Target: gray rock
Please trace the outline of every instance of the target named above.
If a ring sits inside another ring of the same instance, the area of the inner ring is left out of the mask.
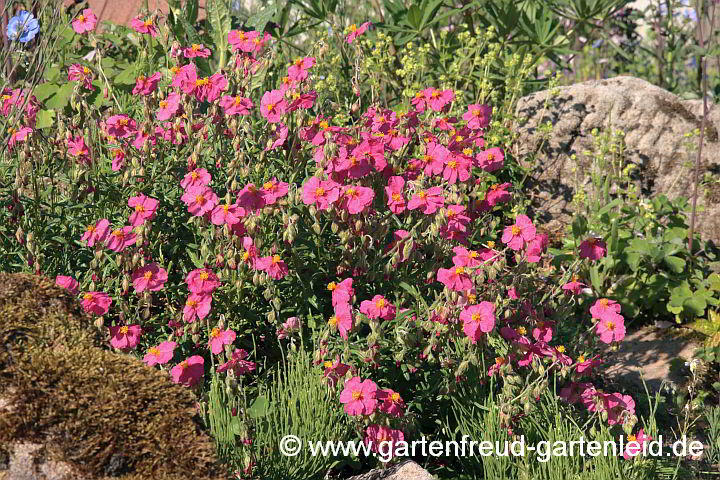
[[[519,117],[518,158],[537,149],[543,139],[537,127],[551,121],[553,128],[551,135],[534,164],[529,185],[540,219],[549,225],[549,230],[558,230],[571,221],[572,213],[570,202],[574,193],[575,182],[582,186],[589,182],[589,159],[582,153],[592,149],[591,130],[620,129],[625,133],[626,159],[637,166],[635,175],[642,194],[649,197],[664,193],[670,198],[681,196],[689,198],[692,192],[692,169],[697,153],[688,149],[686,134],[701,127],[702,100],[684,100],[673,94],[640,79],[624,76],[610,79],[586,82],[558,88],[556,96],[550,95],[550,91],[538,92],[519,99],[516,111]],[[704,238],[720,243],[720,142],[718,138],[720,127],[720,111],[711,102],[699,179],[708,171],[717,181],[706,188],[698,187],[698,205],[706,209],[697,215],[697,229]],[[549,99],[549,107],[544,109],[545,99]],[[570,158],[572,154],[576,154],[576,161]]]
[[[384,470],[380,469],[376,469],[364,474],[352,477],[347,480],[434,480],[433,476],[412,460],[408,460]]]

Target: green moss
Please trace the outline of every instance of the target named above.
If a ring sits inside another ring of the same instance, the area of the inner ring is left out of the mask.
[[[104,349],[92,324],[76,300],[49,280],[33,276],[0,274],[0,281],[6,288],[0,291],[0,395],[10,402],[0,419],[0,446],[22,441],[44,444],[51,459],[67,462],[80,473],[97,478],[109,476],[123,480],[176,479],[206,480],[221,478],[213,443],[205,432],[195,406],[197,400],[192,392],[171,382],[166,372],[150,368],[134,357]]]
[[[10,363],[14,355],[18,355],[22,349],[34,345],[49,348],[72,347],[77,345],[92,346],[102,346],[102,339],[99,332],[94,328],[91,321],[75,298],[66,290],[56,286],[53,281],[45,277],[26,274],[10,274],[0,273],[0,347],[0,371]]]

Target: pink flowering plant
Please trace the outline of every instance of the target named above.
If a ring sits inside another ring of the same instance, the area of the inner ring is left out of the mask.
[[[426,76],[407,58],[401,75],[387,72],[390,38],[367,23],[352,25],[300,55],[290,55],[269,32],[212,21],[212,31],[204,37],[153,14],[141,14],[130,21],[140,60],[125,74],[108,75],[112,62],[62,65],[72,94],[65,105],[22,89],[5,89],[2,100],[21,110],[23,126],[33,131],[7,138],[13,186],[0,191],[9,201],[0,218],[14,230],[0,244],[3,267],[52,275],[58,285],[77,295],[82,306],[107,333],[108,346],[132,355],[167,373],[168,380],[196,391],[202,404],[233,411],[231,450],[223,455],[237,470],[264,472],[262,447],[253,446],[253,433],[264,413],[262,392],[270,370],[287,350],[302,348],[312,357],[313,374],[322,381],[356,438],[374,445],[438,433],[437,426],[459,384],[472,381],[488,385],[500,409],[502,427],[511,429],[546,389],[603,425],[630,432],[637,422],[634,399],[620,392],[605,392],[594,383],[604,355],[625,338],[626,312],[619,303],[599,295],[583,272],[606,254],[599,243],[580,245],[560,262],[551,260],[547,233],[528,214],[520,186],[524,173],[512,155],[512,84],[502,96],[483,83],[469,91],[456,88],[452,81]],[[111,39],[95,33],[91,12],[84,11],[72,20],[78,43]],[[37,135],[36,113],[54,106],[55,124]]]

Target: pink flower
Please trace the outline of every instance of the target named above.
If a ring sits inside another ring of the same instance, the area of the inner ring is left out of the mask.
[[[606,244],[602,239],[598,238],[591,237],[582,242],[578,248],[580,253],[580,258],[582,259],[587,258],[591,260],[597,260],[604,257],[607,251]]]
[[[265,92],[261,100],[260,113],[269,123],[279,123],[287,108],[287,104],[283,94],[280,90],[273,90],[271,91]]]
[[[475,163],[480,168],[488,172],[492,172],[501,168],[504,164],[504,154],[502,148],[494,147],[477,154]]]
[[[107,313],[112,300],[105,292],[91,291],[93,292],[87,292],[83,295],[81,304],[86,312],[101,316]]]
[[[242,261],[247,264],[254,270],[257,259],[257,249],[253,244],[253,240],[249,237],[243,237],[243,245],[244,251],[242,257]]]
[[[255,212],[264,208],[266,204],[264,192],[252,183],[248,183],[237,195],[237,201],[239,206],[252,212]]]
[[[457,265],[449,269],[440,268],[437,273],[437,280],[443,283],[445,287],[451,290],[460,291],[470,290],[473,285],[472,281],[468,275],[466,267]]]
[[[232,354],[231,359],[225,363],[217,367],[216,372],[221,373],[230,370],[234,372],[236,376],[240,376],[255,370],[256,366],[255,362],[244,360],[249,356],[248,352],[243,349],[236,349]]]
[[[468,216],[464,214],[465,208],[463,205],[448,205],[446,212],[447,223],[446,228],[450,231],[465,232],[471,220]]]
[[[167,272],[154,262],[142,267],[133,272],[132,277],[133,285],[137,294],[147,290],[150,291],[157,291],[162,289],[168,278]]]
[[[460,320],[464,323],[463,332],[471,339],[472,343],[476,343],[481,337],[483,333],[488,333],[494,328],[496,320],[495,315],[495,305],[487,301],[483,301],[476,305],[472,305],[464,309],[460,316]]]
[[[271,137],[268,141],[266,146],[265,151],[270,151],[275,149],[279,147],[284,144],[288,137],[289,129],[286,125],[281,122],[277,122],[279,123],[274,124],[270,131]]]
[[[156,113],[156,120],[165,121],[170,119],[180,111],[182,98],[181,94],[172,91],[164,100],[160,100],[159,104],[159,108]]]
[[[455,266],[462,266],[475,267],[481,265],[482,261],[480,255],[477,251],[471,250],[467,250],[466,248],[459,246],[453,248],[453,251],[455,254],[452,259]]]
[[[607,314],[599,320],[596,326],[596,333],[602,342],[608,344],[621,341],[625,336],[626,331],[624,323],[624,319],[621,315],[615,314]]]
[[[385,320],[392,320],[396,314],[396,307],[381,295],[375,295],[371,301],[366,300],[361,303],[360,312],[364,314],[371,319],[375,319],[379,318]]]
[[[485,128],[489,125],[492,111],[492,108],[487,105],[481,104],[472,104],[468,106],[468,111],[464,113],[462,119],[467,122],[467,127],[473,130]]]
[[[606,317],[610,318],[617,314],[621,314],[621,305],[616,302],[616,301],[605,298],[597,300],[590,308],[590,312],[593,318],[598,319],[602,319]]]
[[[109,340],[112,347],[122,351],[128,351],[135,348],[138,345],[140,337],[142,333],[142,328],[138,325],[132,325],[128,326],[117,326],[109,327],[111,339]]]
[[[249,115],[253,105],[252,101],[248,98],[243,97],[239,95],[234,97],[232,96],[224,95],[218,104],[223,108],[226,115]]]
[[[195,187],[208,186],[211,181],[211,176],[206,169],[202,168],[198,168],[200,169],[195,169],[186,174],[180,184],[181,187],[186,190],[191,187]]]
[[[72,22],[72,27],[76,33],[81,34],[94,30],[96,26],[97,22],[97,18],[91,9],[87,8],[82,11]]]
[[[279,327],[276,330],[276,334],[278,339],[282,339],[287,338],[292,334],[299,331],[301,327],[300,320],[296,317],[291,317]]]
[[[126,115],[122,114],[123,115],[114,115],[107,119],[108,134],[118,138],[126,138],[131,136],[136,133],[137,125],[135,120]]]
[[[315,65],[316,61],[314,57],[305,57],[303,58],[299,58],[294,61],[288,69],[288,76],[290,80],[300,82],[305,80],[308,76],[308,70]]]
[[[27,138],[33,131],[31,127],[22,127],[18,129],[10,128],[9,130],[11,133],[10,137],[8,141],[8,146],[10,150],[18,143],[24,142]]]
[[[485,196],[485,199],[490,207],[494,207],[496,205],[500,203],[504,203],[508,202],[511,198],[510,193],[506,189],[512,185],[509,183],[505,183],[501,184],[494,184],[490,186]]]
[[[443,173],[443,177],[450,185],[455,184],[458,180],[464,182],[468,180],[470,176],[470,172],[471,162],[460,155],[449,155],[446,160],[446,164]]]
[[[265,205],[272,205],[276,203],[278,199],[287,195],[289,187],[289,184],[285,182],[279,182],[274,176],[272,179],[264,183],[261,192]]]
[[[309,205],[317,203],[317,208],[320,210],[328,210],[331,204],[337,200],[339,196],[339,189],[337,183],[330,181],[322,181],[318,178],[313,176],[303,185],[303,203]]]
[[[68,154],[74,156],[78,162],[89,164],[91,159],[89,158],[90,152],[88,148],[85,144],[84,138],[81,136],[77,136],[72,139],[68,140],[67,144],[68,146]]]
[[[399,418],[404,415],[405,404],[400,394],[390,389],[382,389],[377,392],[376,397],[381,404],[379,406],[380,411],[394,417]]]
[[[352,286],[353,282],[353,278],[347,278],[339,283],[331,282],[328,284],[327,288],[332,294],[332,303],[333,307],[342,304],[349,304],[355,292]]]
[[[584,289],[588,287],[586,284],[579,282],[574,279],[572,281],[565,284],[562,288],[564,290],[568,293],[573,293],[571,294],[577,295],[581,294]]]
[[[58,275],[55,280],[56,285],[66,289],[75,296],[77,293],[79,284],[77,280],[70,276],[66,276]]]
[[[153,18],[143,19],[139,16],[131,19],[131,26],[136,32],[144,34],[150,34],[154,39],[158,33],[153,21]]]
[[[211,55],[211,51],[202,44],[193,44],[189,47],[182,48],[182,53],[185,58],[197,58],[195,57],[207,58]]]
[[[396,429],[392,429],[383,425],[372,424],[366,428],[364,443],[370,446],[372,451],[380,455],[381,461],[385,461],[397,455],[400,442],[404,442],[404,435],[402,431]]]
[[[218,205],[211,211],[211,222],[215,225],[222,225],[226,224],[231,226],[239,223],[241,218],[245,216],[246,212],[242,207],[238,207],[236,203],[232,204],[226,203],[227,204]]]
[[[516,219],[515,225],[509,226],[504,229],[502,238],[502,242],[508,245],[508,247],[515,251],[520,250],[524,247],[524,243],[532,241],[535,237],[536,233],[536,229],[529,218],[525,215],[518,215]]]
[[[361,35],[372,25],[371,22],[365,22],[358,27],[354,24],[350,25],[349,29],[349,33],[346,38],[348,44],[351,44],[357,37]]]
[[[146,220],[150,220],[154,218],[158,204],[158,200],[148,197],[141,193],[139,195],[129,198],[128,202],[128,206],[134,209],[133,213],[130,215],[129,220],[130,224],[134,227],[144,224]]]
[[[400,214],[405,210],[406,204],[403,192],[405,181],[401,176],[391,176],[388,181],[388,186],[385,187],[385,191],[388,198],[388,206],[391,212],[395,214]]]
[[[136,240],[136,235],[133,231],[133,226],[125,226],[121,228],[113,230],[107,237],[105,244],[107,248],[115,252],[121,252],[127,247],[135,244]]]
[[[189,187],[181,198],[183,202],[187,205],[189,213],[195,216],[202,216],[214,209],[218,201],[217,195],[207,186],[198,186],[194,187]]]
[[[105,241],[107,237],[109,230],[109,221],[106,219],[102,219],[92,226],[92,224],[87,226],[85,231],[81,238],[81,241],[86,242],[87,246],[91,247],[95,245],[95,243],[101,243]]]
[[[89,68],[84,66],[80,64],[73,64],[69,67],[68,76],[68,81],[77,81],[82,82],[84,88],[91,91],[95,91],[95,87],[92,84],[92,78],[93,80],[92,72]]]
[[[263,257],[257,259],[255,265],[257,269],[264,271],[272,278],[276,280],[282,279],[290,272],[285,262],[281,259],[280,255],[275,254],[275,255]]]
[[[190,293],[183,310],[183,317],[184,321],[190,323],[194,322],[196,318],[203,319],[207,317],[211,309],[212,295],[205,293]]]
[[[432,90],[429,94],[427,104],[433,111],[438,112],[442,111],[448,104],[454,100],[454,93],[450,90],[442,90],[430,89]]]
[[[234,331],[229,329],[225,330],[216,327],[211,330],[210,334],[209,347],[213,354],[218,354],[222,353],[225,345],[230,345],[235,341],[236,335]]]
[[[125,163],[125,157],[126,155],[123,149],[116,148],[111,150],[113,157],[111,165],[112,171],[118,171],[124,167]]]
[[[168,363],[173,357],[174,350],[177,344],[172,341],[165,341],[156,346],[149,348],[148,353],[144,356],[143,361],[149,366],[162,365]]]
[[[263,33],[255,31],[251,31],[247,32],[235,30],[231,30],[228,35],[228,43],[233,46],[233,51],[237,51],[239,50],[246,53],[259,53],[271,37],[267,32]]]
[[[423,171],[427,176],[438,175],[443,172],[444,165],[451,155],[449,151],[445,146],[430,141],[426,146],[426,152],[421,161],[421,165],[423,165]]]
[[[323,376],[328,379],[331,387],[335,386],[340,378],[344,377],[347,372],[351,370],[350,366],[341,362],[339,356],[336,356],[335,361],[324,361],[324,369]]]
[[[626,449],[623,454],[624,460],[629,460],[642,453],[647,448],[643,446],[648,442],[652,441],[652,437],[644,433],[644,429],[640,429],[636,435],[631,434],[627,436],[626,443]]]
[[[358,377],[354,377],[344,383],[344,388],[340,395],[340,402],[345,405],[344,409],[347,414],[352,416],[361,415],[370,415],[375,411],[377,404],[376,394],[378,389],[376,384],[372,380],[367,379],[363,381]]]
[[[618,393],[612,393],[614,394],[605,395],[603,400],[608,413],[608,425],[622,425],[626,423],[630,416],[635,415],[635,403],[631,396]]]
[[[157,72],[150,76],[151,77],[146,77],[142,75],[136,78],[136,82],[135,86],[132,91],[132,95],[140,95],[147,96],[157,89],[157,85],[164,75],[161,72]]]
[[[198,383],[202,378],[204,374],[204,360],[202,356],[196,355],[190,357],[171,369],[170,373],[173,382],[179,384],[189,387],[191,387]]]
[[[435,213],[438,209],[444,205],[443,191],[442,187],[432,187],[426,190],[421,190],[414,194],[407,206],[407,210],[412,210],[422,208],[422,213],[429,215]]]
[[[526,251],[527,259],[529,263],[538,263],[541,259],[542,254],[545,252],[548,246],[548,236],[545,234],[541,234],[535,236],[529,243]]]
[[[221,285],[221,283],[216,275],[210,269],[195,269],[188,274],[186,278],[186,282],[190,291],[193,293],[203,294],[211,294],[215,289]]]
[[[334,315],[328,320],[328,324],[331,329],[337,329],[343,339],[348,340],[348,333],[353,327],[353,318],[350,305],[347,303],[340,303],[334,306]]]
[[[342,205],[347,209],[349,214],[357,214],[362,212],[371,205],[374,197],[374,192],[371,188],[351,185],[343,187],[342,200]]]

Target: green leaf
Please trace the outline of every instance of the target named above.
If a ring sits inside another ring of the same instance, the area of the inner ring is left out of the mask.
[[[603,282],[597,266],[594,266],[589,269],[591,284],[597,292],[602,291]]]
[[[586,217],[583,215],[577,215],[572,223],[572,233],[576,238],[580,238],[586,234],[587,230],[588,222]]]
[[[271,6],[268,6],[262,10],[253,15],[246,21],[246,25],[247,25],[258,31],[262,32],[267,24],[267,23],[271,21],[275,15],[277,11],[277,9],[275,5]]]
[[[76,82],[69,82],[60,86],[56,93],[49,98],[45,103],[45,106],[51,109],[56,109],[61,110],[65,108],[69,103],[75,83]]]
[[[423,12],[418,5],[412,5],[410,9],[408,10],[407,19],[408,24],[416,30],[420,30],[421,23],[423,16]]]
[[[39,102],[43,102],[58,91],[59,87],[57,84],[51,83],[44,83],[36,86],[33,90],[33,94]]]
[[[188,253],[192,262],[196,268],[204,268],[204,262],[191,250],[187,250]]]
[[[212,28],[210,33],[215,45],[215,49],[219,54],[219,69],[224,68],[228,45],[227,38],[231,28],[231,15],[227,4],[225,0],[209,0],[206,5],[208,20]]]
[[[628,250],[636,252],[647,255],[652,255],[653,247],[648,240],[640,238],[636,238],[630,241],[629,249]]]
[[[716,273],[712,273],[708,278],[709,285],[709,289],[715,291],[720,291],[720,274]]]
[[[43,109],[38,111],[36,115],[36,129],[43,129],[51,127],[53,125],[55,116],[55,110],[47,110]]]
[[[254,401],[247,411],[249,417],[255,419],[263,417],[267,415],[269,407],[268,399],[264,396],[258,396]]]
[[[118,84],[127,85],[134,85],[136,82],[137,71],[135,65],[129,65],[122,69],[119,74],[114,77],[114,82]]]
[[[684,270],[686,262],[682,259],[676,256],[668,255],[663,260],[670,270],[675,273],[682,273]]]
[[[705,300],[701,295],[695,295],[690,298],[686,300],[683,305],[685,311],[688,311],[694,315],[698,317],[704,315],[707,304]]]

